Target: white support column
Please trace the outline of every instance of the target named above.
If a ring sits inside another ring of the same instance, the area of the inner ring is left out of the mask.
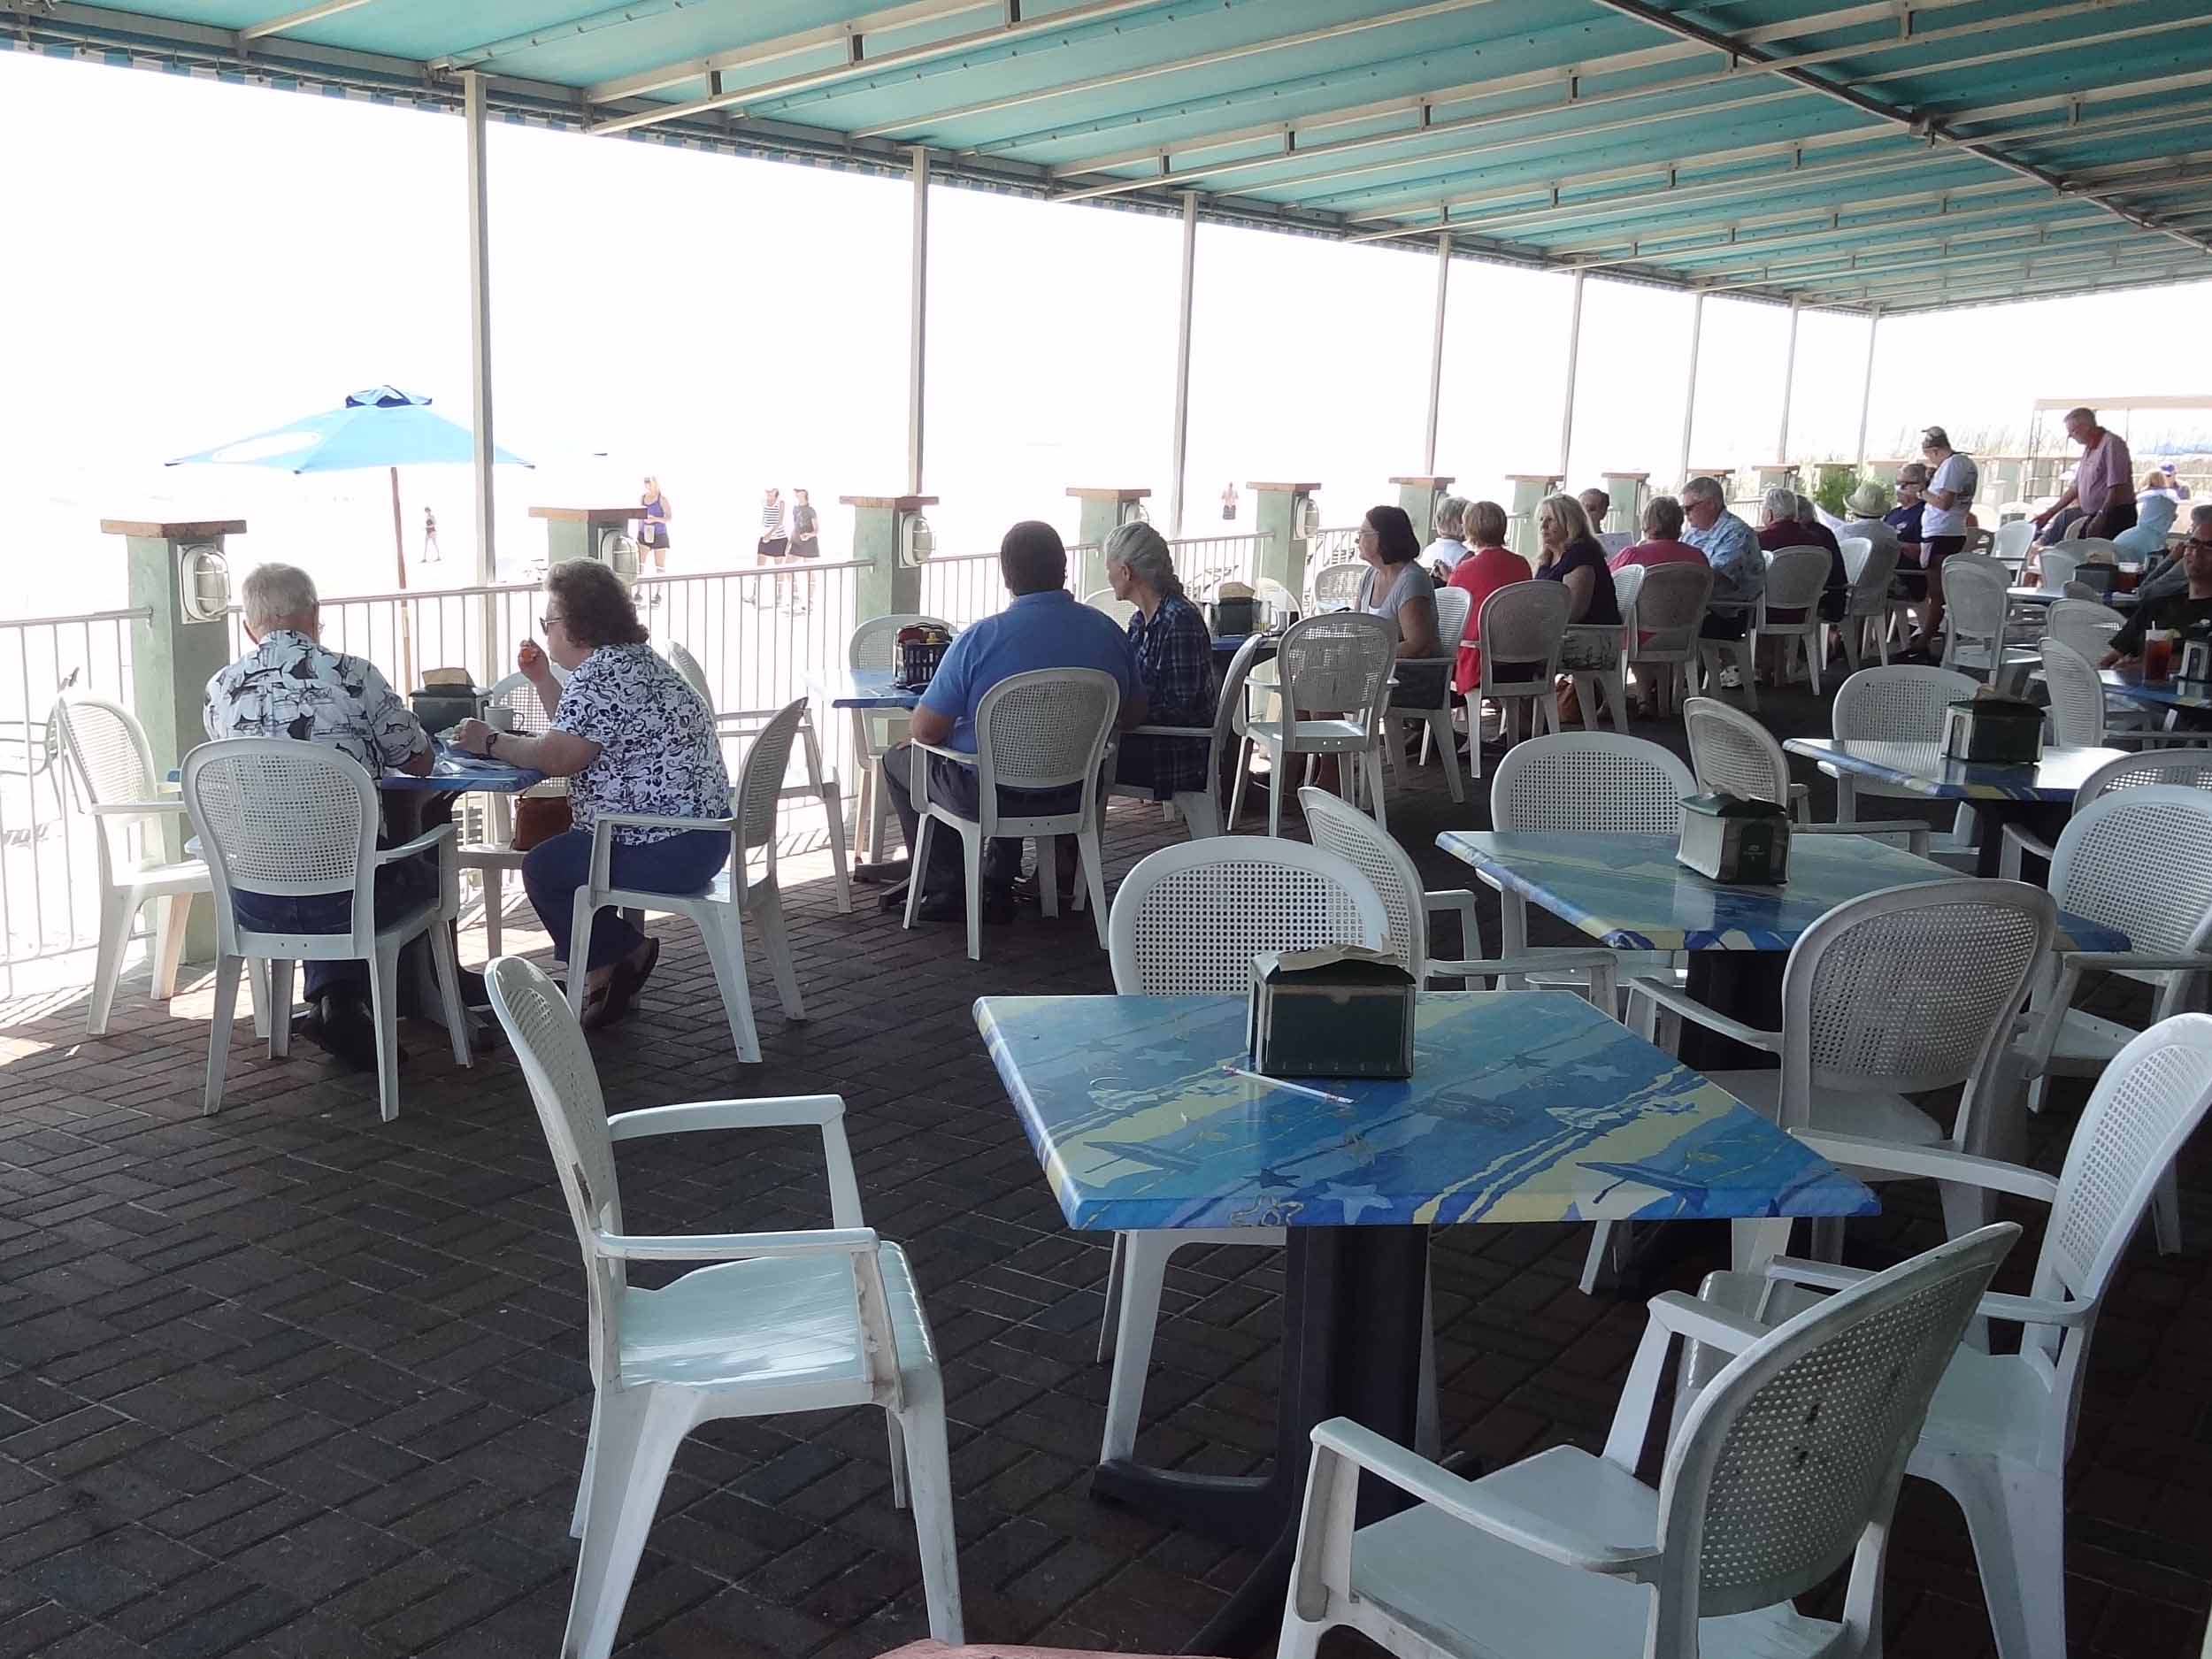
[[[1573,424],[1581,321],[1586,273],[1577,269],[1573,279],[1569,347],[1565,377],[1565,391],[1561,433],[1558,469],[1563,488],[1567,474]]]
[[[1181,260],[1175,388],[1172,419],[1170,485],[1169,535],[1179,538],[1184,531],[1189,417],[1189,395],[1197,216],[1197,196],[1193,191],[1183,195]]]
[[[1863,470],[1866,463],[1870,395],[1881,312],[1878,305],[1873,309],[1868,338],[1857,445],[1857,466]]]
[[[1792,398],[1793,394],[1794,368],[1801,303],[1793,299],[1791,303],[1789,330],[1781,411],[1775,458],[1778,465],[1786,464]]]
[[[477,558],[475,578],[478,586],[488,586],[496,580],[493,473],[495,448],[488,276],[486,113],[481,74],[471,70],[464,73],[468,229],[468,265]],[[496,621],[489,601],[484,606],[487,670],[495,679],[500,665],[496,659]]]
[[[1434,475],[1436,467],[1451,244],[1451,236],[1447,233],[1439,236],[1432,348],[1431,376],[1429,385],[1424,452],[1424,470]]]
[[[912,151],[912,180],[908,425],[908,494],[920,495],[924,487],[924,459],[926,302],[930,166],[927,149],[917,145]]]
[[[1687,481],[1697,393],[1698,373],[1701,343],[1701,321],[1706,296],[1701,289],[1694,300],[1692,335],[1680,445],[1680,457],[1677,471],[1676,488]]]

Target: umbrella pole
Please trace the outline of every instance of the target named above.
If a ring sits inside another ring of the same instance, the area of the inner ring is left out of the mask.
[[[397,587],[403,593],[408,588],[401,500],[397,468],[394,466],[388,469],[391,499]],[[403,695],[413,688],[414,676],[411,657],[411,625],[408,602],[403,597],[398,603],[398,618]]]

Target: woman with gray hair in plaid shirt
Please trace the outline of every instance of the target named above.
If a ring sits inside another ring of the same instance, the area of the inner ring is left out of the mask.
[[[1217,711],[1210,636],[1196,607],[1186,597],[1166,540],[1149,523],[1132,522],[1117,526],[1103,541],[1102,555],[1107,579],[1115,596],[1137,606],[1128,629],[1148,701],[1147,724],[1211,729]],[[1194,738],[1160,738],[1132,733],[1122,738],[1116,769],[1118,781],[1149,788],[1155,799],[1168,800],[1178,791],[1205,788],[1209,741]]]

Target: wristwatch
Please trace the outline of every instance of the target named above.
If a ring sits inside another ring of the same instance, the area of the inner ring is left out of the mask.
[[[486,748],[483,752],[486,758],[495,758],[495,753],[496,738],[499,734],[497,729],[487,727]]]

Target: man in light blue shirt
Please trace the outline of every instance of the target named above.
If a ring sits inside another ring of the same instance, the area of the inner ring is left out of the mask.
[[[1119,723],[1123,730],[1143,722],[1147,701],[1128,635],[1101,611],[1079,603],[1066,588],[1066,553],[1056,531],[1041,521],[1023,521],[1008,532],[1000,551],[1002,576],[1013,597],[1005,609],[964,629],[948,649],[910,722],[912,741],[973,754],[977,749],[974,718],[983,695],[997,684],[1018,674],[1046,669],[1097,669],[1113,675],[1121,689]],[[958,837],[941,826],[933,834],[919,915],[924,920],[965,921],[964,875]],[[1011,886],[1019,868],[1020,841],[1002,837],[989,843],[983,855],[984,918],[988,922],[1011,919]],[[976,769],[934,755],[928,759],[928,798],[972,817],[979,807]],[[885,780],[910,851],[918,840],[919,816],[912,797],[914,749],[901,743],[884,757]],[[1074,810],[1080,789],[1046,792],[1002,792],[1002,810],[1038,815]]]
[[[1686,520],[1681,540],[1704,555],[1714,573],[1713,601],[1728,603],[1730,608],[1709,612],[1701,630],[1701,638],[1740,639],[1745,635],[1753,606],[1763,592],[1766,565],[1755,534],[1746,522],[1726,510],[1722,487],[1711,477],[1696,477],[1684,485],[1679,496]]]

